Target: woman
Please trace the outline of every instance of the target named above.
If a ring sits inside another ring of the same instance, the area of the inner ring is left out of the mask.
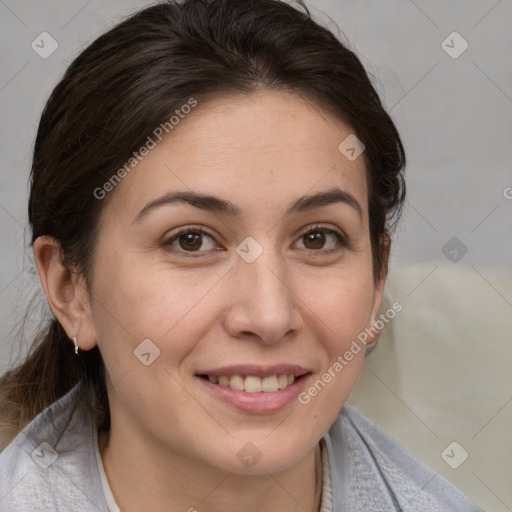
[[[54,316],[23,364],[2,377],[1,400],[6,436],[18,435],[0,455],[0,510],[151,511],[269,511],[479,510],[464,495],[385,436],[345,402],[362,367],[365,345],[377,341],[376,319],[386,275],[391,232],[403,205],[405,156],[400,138],[356,56],[311,19],[308,12],[276,0],[189,0],[182,3],[164,2],[137,13],[96,40],[73,62],[53,92],[42,115],[34,151],[29,208],[34,254],[44,291]],[[341,364],[340,355],[353,354]]]

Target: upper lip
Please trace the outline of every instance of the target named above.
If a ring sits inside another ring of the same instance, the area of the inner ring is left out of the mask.
[[[268,366],[248,365],[235,365],[198,371],[195,375],[203,375],[220,377],[221,376],[229,376],[238,375],[264,377],[275,375],[289,375],[293,374],[296,378],[311,372],[300,365],[284,364],[279,364],[277,365]]]

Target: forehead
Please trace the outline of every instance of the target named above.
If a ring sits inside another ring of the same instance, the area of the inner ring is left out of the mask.
[[[286,208],[288,198],[337,186],[346,190],[357,197],[362,207],[366,210],[366,172],[364,159],[360,157],[352,161],[346,158],[339,149],[340,143],[354,133],[349,126],[323,109],[289,93],[263,91],[254,94],[219,98],[200,104],[189,114],[181,119],[178,125],[141,159],[137,166],[116,188],[112,202],[119,215],[130,215],[143,206],[145,202],[171,190],[193,191],[229,198],[232,202],[257,205],[270,202],[277,197]]]

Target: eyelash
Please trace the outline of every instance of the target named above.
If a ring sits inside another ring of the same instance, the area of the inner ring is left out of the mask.
[[[342,248],[349,247],[348,239],[340,232],[329,227],[329,226],[319,224],[307,229],[300,234],[297,240],[299,240],[312,233],[320,233],[328,235],[334,235],[337,241],[338,247],[333,249],[309,249],[305,248],[304,250],[314,253],[330,254]],[[163,243],[164,247],[172,252],[181,254],[186,257],[195,258],[202,257],[201,253],[209,252],[211,251],[188,251],[172,247],[173,243],[178,240],[180,236],[188,234],[196,234],[205,235],[215,241],[215,237],[202,228],[198,227],[190,226],[173,235]]]

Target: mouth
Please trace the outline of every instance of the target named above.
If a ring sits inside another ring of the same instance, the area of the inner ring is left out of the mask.
[[[195,376],[209,395],[246,413],[258,414],[273,413],[294,402],[313,374],[302,367],[291,365],[278,365],[270,367],[259,367],[251,365],[228,367],[211,370],[198,371]]]
[[[307,374],[298,375],[292,374],[278,374],[262,377],[251,375],[240,375],[238,374],[230,376],[224,375],[219,376],[203,374],[197,376],[217,385],[227,387],[239,391],[244,391],[248,393],[273,393],[291,386],[297,380]]]

